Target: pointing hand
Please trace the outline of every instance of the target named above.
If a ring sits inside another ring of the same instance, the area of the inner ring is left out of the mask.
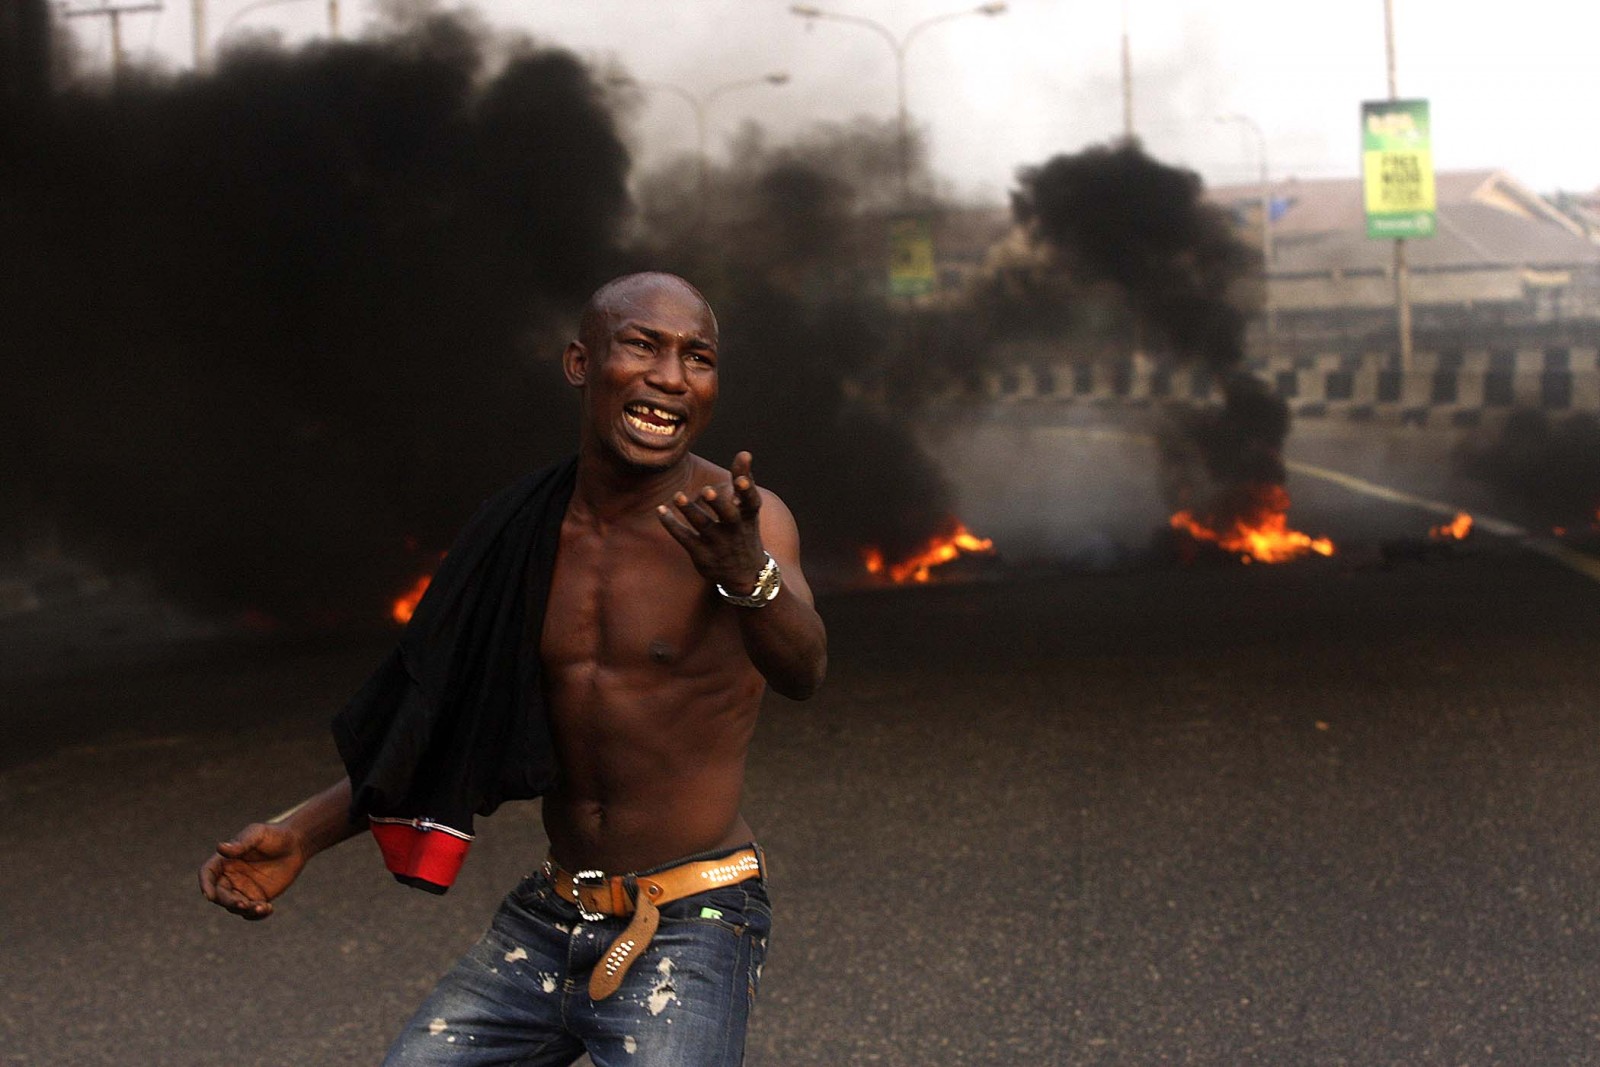
[[[664,527],[688,553],[696,569],[706,580],[723,586],[732,593],[743,594],[753,589],[766,560],[759,529],[761,494],[752,477],[752,456],[747,450],[737,453],[730,467],[731,481],[717,486],[705,485],[692,496],[679,492],[670,505],[658,506],[658,514]]]

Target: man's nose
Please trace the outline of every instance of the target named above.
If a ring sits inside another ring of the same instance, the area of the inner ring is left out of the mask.
[[[653,386],[669,392],[682,392],[687,390],[687,378],[680,354],[668,346],[659,351],[646,380]]]

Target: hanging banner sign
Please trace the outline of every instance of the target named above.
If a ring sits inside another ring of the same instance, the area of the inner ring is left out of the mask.
[[[889,269],[889,293],[895,297],[912,297],[932,294],[935,290],[937,282],[931,219],[924,215],[906,215],[889,219],[890,264]]]
[[[1436,194],[1431,149],[1428,100],[1375,100],[1362,103],[1364,197],[1368,238],[1406,238],[1434,236],[1436,228]]]

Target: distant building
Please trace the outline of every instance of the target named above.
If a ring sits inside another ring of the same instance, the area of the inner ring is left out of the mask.
[[[1264,314],[1251,323],[1245,345],[1246,366],[1301,417],[1320,417],[1461,429],[1492,425],[1514,410],[1536,409],[1555,415],[1600,412],[1600,216],[1598,198],[1575,196],[1551,203],[1500,170],[1437,174],[1437,236],[1407,242],[1415,351],[1409,365],[1401,366],[1396,326],[1393,241],[1367,238],[1360,179],[1274,182],[1270,191],[1273,254],[1267,272],[1275,328],[1268,339]],[[1065,328],[1054,337],[997,345],[980,389],[996,401],[1045,411],[1062,404],[1139,406],[1216,401],[1216,384],[1204,370],[1184,363],[1114,314],[1095,317],[1097,288],[1081,285],[1071,292],[1081,330]],[[1022,227],[1014,227],[989,252],[986,269],[991,278],[1039,285],[1051,275],[1045,259]],[[1233,214],[1243,243],[1261,247],[1261,189],[1257,184],[1209,188],[1204,195]],[[1253,284],[1236,295],[1253,302],[1261,293]],[[1116,310],[1114,294],[1098,310]]]
[[[1564,211],[1500,170],[1438,173],[1438,235],[1407,242],[1414,331],[1418,347],[1449,348],[1466,346],[1594,344],[1600,327],[1600,215],[1583,216],[1596,205],[1576,198]],[[1366,237],[1360,178],[1277,181],[1270,186],[1273,256],[1267,272],[1275,313],[1274,350],[1280,355],[1385,350],[1395,346],[1395,296],[1392,241]],[[1245,239],[1255,246],[1260,240],[1260,185],[1232,185],[1208,189],[1209,199],[1233,211]],[[1259,352],[1263,338],[1258,331],[1251,346]]]
[[[1590,239],[1600,244],[1600,186],[1587,193],[1562,192],[1555,194],[1551,199],[1553,204],[1577,224]]]

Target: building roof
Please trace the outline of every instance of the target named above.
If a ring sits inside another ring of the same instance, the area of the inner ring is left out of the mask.
[[[1436,174],[1437,235],[1407,242],[1410,262],[1418,270],[1452,270],[1491,267],[1553,267],[1600,266],[1600,246],[1587,239],[1581,225],[1502,171],[1479,170]],[[1274,214],[1272,272],[1275,276],[1386,269],[1393,259],[1392,242],[1366,237],[1361,178],[1281,181],[1270,183]],[[1208,198],[1237,212],[1248,229],[1259,225],[1260,184],[1219,186],[1206,191]]]

